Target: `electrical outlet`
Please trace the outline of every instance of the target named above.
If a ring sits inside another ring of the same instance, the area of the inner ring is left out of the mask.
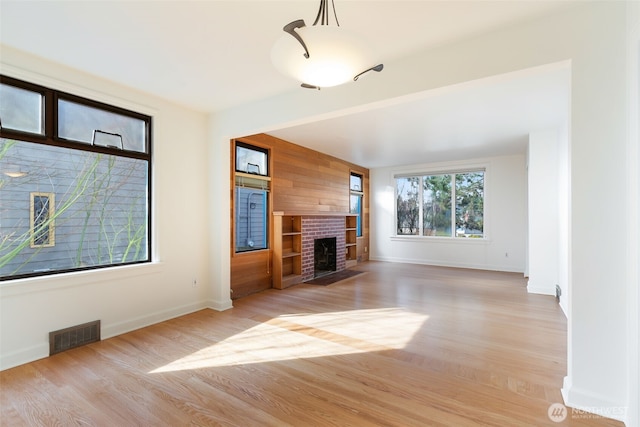
[[[509,256],[508,252],[505,252],[505,258],[508,258]]]
[[[197,280],[194,278],[192,281],[192,287],[197,287]]]

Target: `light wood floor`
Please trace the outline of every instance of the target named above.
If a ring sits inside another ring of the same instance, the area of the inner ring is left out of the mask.
[[[614,421],[572,412],[562,424],[552,423],[547,414],[550,404],[562,401],[559,390],[566,371],[566,321],[553,297],[526,294],[526,281],[516,274],[370,262],[357,266],[366,273],[329,286],[299,285],[282,291],[271,290],[235,301],[234,309],[224,312],[205,310],[64,353],[0,373],[0,426],[42,425],[153,426],[210,425],[239,426],[544,426],[557,425],[622,426]]]

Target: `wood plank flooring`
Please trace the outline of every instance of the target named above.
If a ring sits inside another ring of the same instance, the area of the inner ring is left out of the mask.
[[[357,265],[365,273],[328,286],[300,285],[281,291],[270,290],[234,301],[234,309],[224,312],[205,310],[73,350],[0,373],[0,425],[5,426],[328,426],[623,426],[618,422],[570,410],[564,423],[551,422],[547,412],[551,403],[562,402],[560,389],[566,370],[566,320],[553,297],[526,294],[526,281],[518,274],[372,262]]]

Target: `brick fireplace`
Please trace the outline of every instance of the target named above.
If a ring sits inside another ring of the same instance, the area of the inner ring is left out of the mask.
[[[336,237],[336,271],[340,271],[346,269],[345,230],[345,218],[342,216],[304,216],[302,219],[302,281],[310,280],[314,278],[314,241],[317,239],[332,238]]]

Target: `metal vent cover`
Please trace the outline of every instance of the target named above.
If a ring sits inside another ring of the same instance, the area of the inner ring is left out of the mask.
[[[100,320],[90,322],[55,331],[49,333],[50,355],[51,355],[94,342],[100,341]]]

